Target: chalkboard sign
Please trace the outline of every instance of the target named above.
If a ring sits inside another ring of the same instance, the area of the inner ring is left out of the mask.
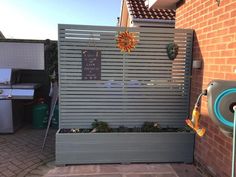
[[[82,50],[82,80],[101,80],[101,51],[95,50]]]

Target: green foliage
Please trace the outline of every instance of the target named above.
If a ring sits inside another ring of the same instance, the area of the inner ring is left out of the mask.
[[[94,132],[111,132],[112,129],[109,127],[108,123],[102,121],[98,121],[96,118],[92,124],[93,133]]]
[[[118,132],[129,132],[130,131],[128,127],[123,126],[119,126],[118,128]]]
[[[57,42],[53,41],[50,41],[48,38],[45,42],[45,63],[46,71],[47,71],[50,78],[52,82],[58,80],[58,55]]]
[[[180,132],[193,132],[193,130],[187,125],[186,125],[182,128],[178,128],[177,131]]]
[[[142,132],[142,128],[140,127],[134,127],[133,129],[132,127],[132,132]]]
[[[81,130],[77,128],[77,129],[74,128],[70,130],[72,134],[73,133],[79,133],[80,131]]]
[[[142,131],[145,132],[159,132],[160,130],[160,125],[158,123],[152,122],[144,122],[142,126]]]

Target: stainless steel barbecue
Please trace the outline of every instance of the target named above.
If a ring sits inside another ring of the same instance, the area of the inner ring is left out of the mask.
[[[8,69],[0,69],[0,133],[12,133],[20,126],[22,121],[23,111],[24,109],[22,100],[30,100],[34,98],[35,89],[39,86],[39,84],[31,83],[20,83],[20,73],[18,70]]]

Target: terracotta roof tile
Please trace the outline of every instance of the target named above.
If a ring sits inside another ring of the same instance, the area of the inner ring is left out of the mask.
[[[169,9],[147,9],[149,8],[145,6],[145,0],[125,0],[127,1],[127,5],[130,13],[134,18],[147,19],[152,19],[169,20],[175,20],[175,10]]]

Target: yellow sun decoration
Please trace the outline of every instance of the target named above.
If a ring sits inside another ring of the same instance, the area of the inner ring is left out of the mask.
[[[133,49],[134,49],[137,43],[137,41],[134,35],[134,33],[131,33],[127,31],[123,32],[119,33],[119,34],[117,38],[117,47],[120,48],[122,52],[129,52]]]

